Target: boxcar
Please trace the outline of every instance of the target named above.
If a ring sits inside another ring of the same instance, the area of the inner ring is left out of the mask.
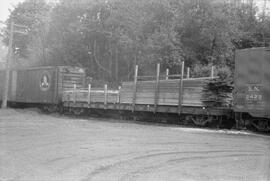
[[[270,91],[270,48],[253,48],[249,49],[240,50],[236,51],[235,56],[235,78],[234,82],[235,86],[234,97],[234,110],[238,115],[238,120],[242,120],[246,123],[250,123],[259,129],[264,130],[270,129]]]
[[[23,103],[27,103],[50,104],[57,104],[61,102],[62,92],[66,89],[71,89],[75,83],[77,87],[84,87],[85,81],[85,73],[83,69],[77,67],[65,66],[59,66],[55,67],[36,67],[32,68],[11,70],[10,75],[8,102]],[[3,93],[4,76],[3,72],[0,74],[1,78],[1,89]]]

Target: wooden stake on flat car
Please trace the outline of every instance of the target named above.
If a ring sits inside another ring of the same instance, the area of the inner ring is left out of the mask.
[[[190,77],[190,67],[188,67],[187,70],[187,79],[191,78]]]
[[[182,106],[183,90],[183,86],[184,70],[184,60],[181,65],[181,76],[179,82],[179,94],[178,99],[179,97],[178,104],[178,114],[180,115],[182,111]]]
[[[211,77],[213,80],[214,76],[214,66],[212,66],[211,69]]]
[[[121,86],[119,86],[118,89],[118,95],[117,102],[119,105],[120,101],[120,98]]]
[[[135,68],[134,80],[133,89],[133,99],[132,103],[133,101],[132,106],[132,112],[136,111],[135,110],[136,99],[137,85],[138,71],[138,65],[136,65]]]
[[[157,64],[157,73],[156,77],[155,90],[154,106],[154,113],[156,113],[157,107],[159,96],[159,86],[160,72],[160,64]]]
[[[76,84],[74,84],[73,91],[73,102],[76,103],[76,91],[77,87],[76,89]]]
[[[91,84],[89,84],[88,87],[88,105],[92,104],[91,103]]]
[[[107,84],[105,84],[104,87],[104,109],[108,108],[107,107]]]
[[[166,71],[166,75],[165,80],[168,80],[169,78],[169,69],[167,67]]]

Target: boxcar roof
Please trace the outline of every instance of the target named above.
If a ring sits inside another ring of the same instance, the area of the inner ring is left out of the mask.
[[[33,70],[42,69],[46,69],[61,68],[66,68],[71,67],[76,68],[80,68],[82,67],[74,66],[38,66],[36,67],[29,67],[15,68],[11,69],[14,70]]]
[[[236,51],[259,51],[263,50],[270,51],[270,47],[253,47],[253,48],[239,49]]]

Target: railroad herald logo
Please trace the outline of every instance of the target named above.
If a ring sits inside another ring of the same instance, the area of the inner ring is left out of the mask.
[[[50,86],[50,74],[46,72],[45,72],[41,75],[40,84],[40,88],[42,91],[46,91],[49,90]]]

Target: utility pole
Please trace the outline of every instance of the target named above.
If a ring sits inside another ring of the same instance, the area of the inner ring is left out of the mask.
[[[266,11],[267,1],[267,0],[264,0],[263,8],[262,23],[262,31],[261,29],[262,32],[264,44],[265,47],[266,45],[265,32],[264,33],[265,24],[264,26],[265,22]]]
[[[2,108],[7,108],[7,104],[9,88],[9,84],[10,70],[10,64],[13,54],[12,46],[13,42],[14,28],[14,23],[12,19],[11,22],[11,23],[9,35],[10,35],[9,37],[8,54],[7,60],[6,63],[6,69],[5,78],[4,91],[2,97],[3,95],[2,100]]]

